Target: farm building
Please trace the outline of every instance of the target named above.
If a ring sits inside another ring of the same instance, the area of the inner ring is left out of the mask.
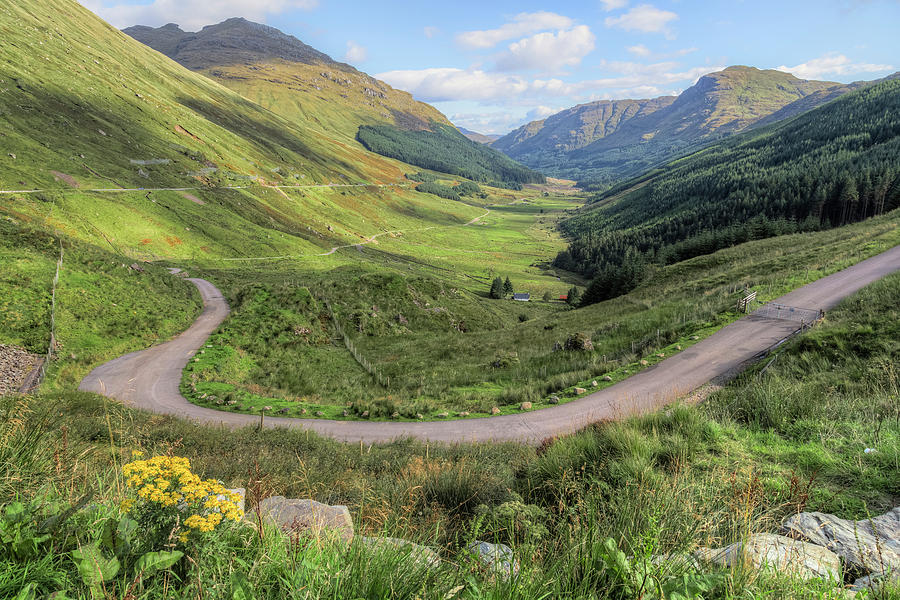
[[[526,302],[530,301],[530,294],[526,293],[516,293],[513,295],[513,299],[517,301],[521,301]]]

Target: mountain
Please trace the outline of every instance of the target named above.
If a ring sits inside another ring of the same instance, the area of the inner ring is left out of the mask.
[[[900,79],[891,79],[856,90],[795,118],[736,135],[597,196],[583,210],[562,224],[571,242],[569,248],[558,256],[555,265],[595,277],[593,301],[616,295],[637,283],[647,263],[669,264],[747,241],[789,233],[829,228],[864,219],[900,207],[900,171],[895,160],[900,150]]]
[[[543,181],[542,177],[495,151],[467,139],[436,109],[346,64],[337,61],[277,29],[238,18],[232,18],[194,33],[184,32],[174,23],[158,28],[139,26],[127,28],[124,32],[185,66],[216,81],[258,104],[294,122],[301,123],[359,147],[357,142],[370,151],[426,168],[496,183]]]
[[[497,134],[488,134],[490,135],[483,134],[460,127],[457,127],[462,134],[469,139],[478,143],[485,144],[489,144],[500,138],[501,136]]]
[[[528,165],[552,175],[608,183],[641,173],[684,152],[700,148],[721,138],[757,125],[800,114],[865,85],[803,80],[785,72],[742,66],[735,66],[704,76],[676,98],[664,97],[651,100],[602,101],[581,105],[525,126],[494,142],[491,146]]]
[[[182,31],[175,23],[158,28],[135,26],[123,30],[126,34],[166,55],[189,69],[202,73],[264,107],[292,120],[299,120],[352,139],[362,124],[389,124],[425,128],[433,122],[450,124],[444,115],[430,105],[414,100],[412,96],[332,58],[275,28],[238,18],[231,18],[221,23],[207,26],[195,33]]]

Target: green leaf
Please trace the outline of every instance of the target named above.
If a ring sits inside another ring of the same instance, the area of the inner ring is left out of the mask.
[[[14,600],[34,600],[36,597],[35,589],[37,585],[33,583],[29,583],[24,587],[23,587],[15,597]]]
[[[141,556],[135,563],[135,571],[139,574],[145,575],[156,571],[169,569],[171,567],[183,557],[183,552],[179,551],[163,551],[161,552],[149,552]]]
[[[255,596],[251,585],[244,574],[233,570],[230,577],[232,586],[232,600],[255,600]]]
[[[110,580],[116,576],[120,568],[120,564],[117,558],[105,559],[96,543],[88,546],[82,546],[72,552],[72,556],[81,577],[86,586],[95,591],[99,589],[103,583]]]

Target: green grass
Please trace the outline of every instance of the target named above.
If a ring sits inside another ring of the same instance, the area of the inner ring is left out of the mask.
[[[268,530],[262,538],[253,530],[224,530],[189,550],[190,560],[174,568],[181,580],[148,577],[142,588],[145,598],[166,597],[194,597],[201,585],[207,594],[229,596],[235,584],[231,572],[244,573],[256,597],[279,598],[300,590],[310,598],[380,597],[387,588],[397,598],[444,598],[452,589],[458,598],[624,598],[629,581],[608,568],[603,540],[608,538],[635,560],[725,544],[755,532],[776,531],[782,518],[799,510],[819,510],[857,519],[889,510],[900,496],[895,475],[900,464],[900,438],[897,371],[900,276],[895,274],[862,290],[829,313],[826,323],[786,344],[765,373],[757,366],[697,407],[678,406],[624,422],[595,425],[582,432],[533,449],[512,445],[426,445],[408,441],[373,447],[343,445],[300,431],[204,428],[170,417],[150,416],[88,394],[54,390],[4,407],[0,451],[1,482],[23,502],[37,497],[42,511],[52,510],[50,501],[71,502],[81,497],[88,481],[96,485],[95,510],[78,517],[31,558],[3,558],[0,585],[5,591],[34,581],[44,594],[64,588],[73,597],[87,597],[67,552],[98,535],[87,523],[121,516],[116,507],[124,494],[117,472],[132,449],[188,456],[199,474],[243,486],[253,473],[270,493],[350,505],[360,534],[401,536],[434,546],[447,562],[427,573],[406,567],[398,554],[375,555],[356,545],[347,550],[324,545],[294,546]],[[662,584],[675,574],[710,587],[704,598],[838,598],[839,583],[803,582],[763,572],[705,566],[696,572],[675,560],[660,562],[650,571]],[[521,576],[508,584],[489,577],[466,560],[461,548],[473,538],[510,542],[523,566]],[[119,577],[109,589],[125,590],[130,580]],[[897,590],[888,589],[874,598],[897,598]]]
[[[377,251],[364,250],[373,267],[361,263],[307,276],[296,263],[279,263],[247,285],[240,271],[207,271],[205,275],[222,287],[235,309],[212,343],[225,351],[206,354],[186,372],[184,391],[199,404],[257,414],[266,405],[289,416],[313,416],[321,410],[327,418],[390,418],[396,411],[402,419],[435,418],[441,413],[469,412],[472,418],[489,415],[495,405],[504,413],[515,413],[523,400],[545,408],[556,394],[563,402],[575,398],[574,387],[606,386],[640,370],[642,359],[651,364],[690,344],[740,317],[733,307],[743,288],[756,290],[764,302],[898,244],[897,214],[841,229],[759,241],[658,269],[646,284],[624,297],[573,312],[560,302],[523,304],[485,298],[487,286],[497,264],[509,268],[511,279],[539,299],[541,288],[564,294],[571,283],[557,280],[530,257],[549,244],[539,219],[553,220],[552,206],[563,206],[560,200],[542,199],[501,210],[493,208],[484,225],[433,230],[417,235],[444,238],[440,246],[464,248],[455,272],[438,260],[431,243],[419,246],[405,236],[380,242]],[[381,387],[348,353],[321,305],[293,302],[297,287],[306,287],[317,299],[327,298],[358,351],[390,385]],[[554,352],[554,345],[579,331],[593,339],[594,352]],[[417,261],[398,268],[398,239]],[[213,382],[229,384],[227,400],[207,386]],[[492,261],[485,261],[478,249],[494,246]],[[239,355],[246,368],[235,372],[229,365]],[[529,319],[520,324],[518,314],[524,312]],[[188,387],[195,378],[197,393]]]

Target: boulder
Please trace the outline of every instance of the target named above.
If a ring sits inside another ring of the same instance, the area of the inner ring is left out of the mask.
[[[458,417],[464,418],[470,416],[470,413],[467,411],[463,411],[458,413]]]
[[[440,558],[438,554],[430,548],[400,538],[376,537],[361,537],[359,539],[362,544],[374,552],[396,551],[413,562],[418,565],[429,567],[439,566],[440,562]]]
[[[808,541],[825,547],[837,554],[854,570],[872,574],[881,574],[887,572],[900,573],[900,506],[881,516],[866,520],[854,521],[842,519],[829,514],[815,512],[801,513],[787,518],[782,525],[783,532],[787,535]]]
[[[594,387],[598,387],[599,385],[598,381],[594,380],[593,380],[591,384],[593,388]]]
[[[234,488],[232,489],[227,489],[227,491],[238,494],[240,496],[240,500],[237,503],[242,513],[245,511],[246,492],[245,488]],[[220,495],[216,498],[221,501],[225,500],[224,495]]]
[[[331,506],[307,499],[289,499],[282,496],[274,496],[262,500],[259,505],[260,513],[263,518],[273,523],[286,533],[305,533],[317,538],[328,537],[335,538],[345,542],[350,542],[354,536],[354,526],[349,510],[346,506]]]
[[[605,375],[602,379],[603,381],[608,382],[612,382],[613,380],[611,376],[609,375]]]
[[[450,416],[448,412],[441,412],[436,415],[436,417],[441,418],[447,418]]]
[[[565,342],[564,349],[568,351],[591,351],[594,349],[592,341],[585,333],[577,333],[569,336]]]
[[[586,393],[587,391],[585,388],[577,387],[574,390],[575,394],[577,395],[581,395]]]
[[[499,407],[495,406],[493,408],[492,406],[491,413],[493,415],[497,415],[501,413],[501,409]]]
[[[755,534],[743,542],[738,542],[720,549],[699,548],[693,555],[699,560],[729,567],[744,561],[744,564],[755,569],[769,568],[805,579],[818,578],[841,580],[841,561],[836,554],[823,547],[775,534]]]
[[[549,402],[551,404],[559,404],[560,400],[559,396],[555,395],[554,395],[550,397]]]
[[[650,364],[649,363],[647,360],[643,359],[640,361],[640,365],[642,366],[646,366]]]
[[[475,541],[467,547],[468,552],[472,554],[484,568],[484,569],[505,579],[518,575],[520,568],[512,550],[509,546],[502,544],[494,544],[483,541]]]
[[[520,405],[519,409],[523,411],[527,411],[532,410],[533,405],[532,402],[522,402]]]

